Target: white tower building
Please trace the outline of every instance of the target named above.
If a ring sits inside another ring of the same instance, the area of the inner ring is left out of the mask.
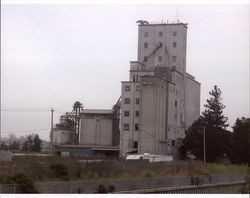
[[[166,23],[151,24],[146,21],[139,21],[138,42],[138,60],[130,63],[130,80],[122,82],[120,132],[120,155],[124,156],[129,153],[142,153],[147,152],[155,154],[169,154],[177,156],[181,140],[184,136],[185,129],[192,124],[192,122],[198,118],[200,113],[200,84],[190,75],[186,73],[186,58],[187,24],[177,23],[166,24]]]

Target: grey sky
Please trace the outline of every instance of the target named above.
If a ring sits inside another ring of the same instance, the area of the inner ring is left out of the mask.
[[[179,14],[180,21],[188,23],[187,71],[194,76],[201,84],[201,111],[210,91],[216,83],[223,92],[223,101],[226,106],[224,114],[229,117],[229,124],[233,125],[237,117],[249,116],[249,5],[121,5],[109,4],[103,5],[2,5],[1,22],[1,108],[54,108],[58,110],[55,115],[55,123],[62,111],[70,111],[73,103],[78,100],[83,103],[85,108],[111,108],[120,96],[121,81],[128,80],[129,61],[137,60],[137,26],[135,22],[139,19],[144,19],[150,21],[176,21],[177,9]],[[47,129],[36,131],[42,138],[48,139],[50,124],[50,113],[10,112],[2,111],[1,122],[2,135],[7,136],[12,129],[18,135],[30,133],[27,129]]]

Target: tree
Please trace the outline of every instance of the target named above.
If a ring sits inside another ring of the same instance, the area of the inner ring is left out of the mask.
[[[75,128],[75,122],[73,118],[70,118],[70,116],[66,111],[66,114],[61,116],[60,117],[60,123],[58,124],[56,124],[56,128],[60,129],[69,130],[74,130]]]
[[[10,150],[19,150],[20,148],[20,144],[18,140],[16,141],[12,141],[14,142],[10,143]]]
[[[32,150],[38,152],[42,151],[41,150],[41,143],[42,143],[41,139],[40,139],[38,134],[37,133],[34,137],[33,141]]]
[[[6,179],[4,179],[3,183],[10,184],[18,184],[20,188],[22,194],[23,193],[38,193],[37,189],[35,187],[32,179],[28,176],[23,173],[15,173],[15,174],[11,176],[7,176]]]
[[[33,139],[32,135],[28,135],[26,138],[26,139],[22,147],[23,152],[24,151],[28,151],[26,152],[32,151]]]
[[[198,160],[203,160],[204,158],[203,148],[204,126],[206,126],[205,127],[206,141],[206,161],[211,162],[213,162],[220,158],[223,158],[229,155],[230,151],[230,139],[231,133],[223,129],[217,127],[217,128],[213,127],[204,125],[203,118],[202,120],[201,118],[196,121],[193,124],[186,132],[186,136],[183,141],[184,149],[189,151],[190,152],[195,155]]]
[[[215,159],[227,157],[229,155],[231,146],[230,141],[231,133],[223,128],[229,125],[225,122],[227,122],[227,118],[223,116],[223,110],[225,107],[221,102],[222,98],[221,97],[221,90],[214,85],[214,90],[208,93],[213,97],[207,100],[207,104],[204,105],[205,109],[199,119],[193,123],[191,127],[186,131],[186,136],[183,141],[183,148],[186,152],[189,151],[196,156],[198,160],[203,160],[204,156],[203,155],[203,143],[204,129],[205,127],[206,143],[206,161],[211,162],[217,161]]]
[[[207,104],[204,105],[205,109],[206,108],[204,112],[202,112],[203,117],[206,124],[213,127],[224,128],[228,127],[229,125],[225,122],[227,122],[228,118],[223,115],[223,110],[225,107],[221,102],[222,99],[221,96],[222,93],[220,89],[215,85],[213,90],[208,93],[212,96],[211,97],[210,99],[207,99]]]
[[[250,166],[250,118],[246,118],[242,117],[240,120],[238,117],[233,127],[232,142],[232,151],[230,157],[231,161],[234,163],[240,164],[243,163],[248,163]]]
[[[29,152],[30,151],[40,152],[41,150],[41,146],[42,140],[40,139],[38,134],[31,134],[33,135],[29,135],[27,136],[25,141],[22,147],[22,150],[25,151]]]

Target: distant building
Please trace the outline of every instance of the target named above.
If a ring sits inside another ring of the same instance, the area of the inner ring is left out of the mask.
[[[186,73],[186,50],[187,24],[179,23],[164,24],[166,23],[152,24],[148,23],[139,23],[138,50],[138,60],[130,63],[130,76],[129,81],[122,82],[121,105],[120,132],[120,155],[124,156],[130,153],[148,153],[166,155],[173,155],[176,159],[178,156],[178,150],[185,135],[184,132],[200,115],[200,84],[190,74]]]

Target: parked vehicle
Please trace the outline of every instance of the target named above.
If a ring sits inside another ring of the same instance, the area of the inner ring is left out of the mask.
[[[149,161],[150,163],[155,162],[169,161],[173,161],[173,156],[171,155],[157,155],[146,153],[142,154],[128,155],[126,158],[126,160],[145,160],[145,159]]]

